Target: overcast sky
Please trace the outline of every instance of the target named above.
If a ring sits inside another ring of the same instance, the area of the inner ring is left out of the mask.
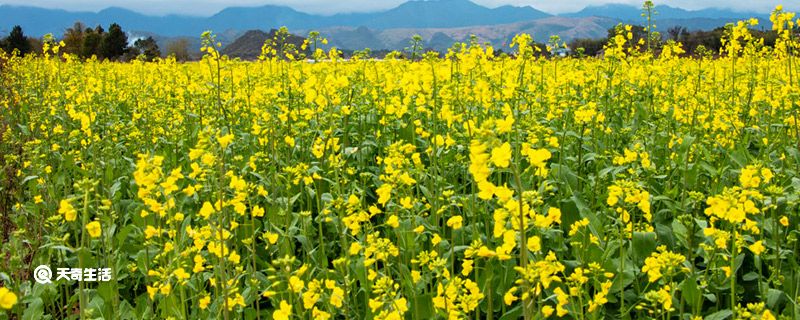
[[[0,4],[25,5],[65,9],[72,11],[97,11],[110,6],[124,7],[142,13],[159,15],[168,14],[200,15],[204,16],[213,14],[226,7],[233,6],[256,6],[268,4],[286,5],[300,11],[318,14],[331,14],[343,12],[362,12],[382,10],[392,8],[406,1],[404,0],[226,0],[166,0],[162,1],[150,0],[135,1],[125,0],[0,0]],[[689,0],[663,0],[655,1],[657,5],[664,4],[689,9],[697,9],[713,7],[733,9],[739,11],[753,11],[767,13],[778,4],[785,2],[787,9],[797,10],[800,5],[789,5],[792,1],[752,0],[709,0],[705,1]],[[485,6],[492,7],[509,4],[520,6],[529,5],[541,10],[551,13],[575,12],[588,5],[594,5],[608,3],[626,3],[641,6],[642,0],[573,0],[563,1],[541,0],[472,0],[477,3]]]

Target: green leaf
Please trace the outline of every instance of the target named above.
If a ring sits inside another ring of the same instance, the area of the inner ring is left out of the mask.
[[[682,247],[686,247],[689,243],[689,239],[688,230],[678,219],[673,220],[671,225],[673,234]]]
[[[252,308],[247,308],[243,310],[243,313],[244,319],[251,320],[251,319],[255,319],[259,318],[257,316],[256,310]]]
[[[689,151],[691,146],[695,146],[693,142],[697,139],[694,136],[690,135],[684,135],[682,139],[683,139],[682,143],[680,144],[679,149],[680,153],[685,153]]]
[[[121,188],[121,184],[122,186],[120,179],[117,179],[114,183],[109,190],[110,197],[112,197],[112,199]]]
[[[743,276],[743,280],[746,281],[751,281],[755,280],[759,278],[759,275],[755,272],[749,272]]]
[[[428,199],[434,200],[435,199],[432,193],[424,186],[420,185],[419,187],[424,196]]]
[[[92,315],[95,315],[100,316],[103,318],[111,318],[110,314],[107,315],[102,313],[104,309],[105,302],[101,296],[95,296],[89,301],[88,306],[89,309],[93,309],[92,311]]]
[[[28,182],[32,180],[38,179],[39,177],[35,175],[33,176],[28,176],[23,179],[20,184],[20,185],[24,185]]]
[[[355,263],[352,267],[354,273],[359,282],[361,282],[361,286],[366,290],[369,290],[371,282],[367,278],[367,272],[363,262],[363,257],[357,261]]]
[[[523,314],[522,306],[521,304],[507,311],[505,314],[501,316],[500,320],[505,320],[518,319],[522,318],[522,312]]]
[[[699,162],[701,168],[705,170],[708,174],[708,175],[712,177],[716,177],[718,175],[718,171],[717,168],[711,165],[704,161],[700,161],[702,162]]]
[[[303,193],[299,193],[290,198],[289,203],[290,206],[294,205],[294,204],[299,198],[302,194]]]
[[[767,291],[766,298],[766,303],[769,308],[775,310],[779,303],[783,302],[785,299],[785,294],[783,291],[771,288]]]
[[[572,203],[579,214],[580,218],[579,220],[584,218],[588,219],[590,223],[589,226],[595,235],[599,237],[604,233],[604,227],[602,222],[594,210],[591,209],[583,200],[580,193],[575,193],[566,203]]]
[[[621,291],[626,288],[632,283],[633,283],[635,279],[635,275],[633,270],[634,268],[629,261],[627,261],[625,270],[621,277],[618,272],[613,281],[610,291],[612,293],[616,293]]]
[[[44,312],[43,303],[42,298],[36,297],[34,298],[27,301],[29,301],[26,307],[22,317],[23,320],[38,320],[44,318]]]
[[[632,256],[638,264],[642,264],[643,262],[651,253],[655,251],[657,245],[657,241],[656,233],[652,232],[634,232],[632,242]]]
[[[660,244],[665,245],[671,248],[675,246],[675,238],[674,233],[670,226],[660,223],[654,223],[656,232],[657,233],[657,237],[660,241]]]
[[[22,124],[17,124],[18,127],[24,136],[28,136],[30,135],[30,131],[29,131],[28,127]]]
[[[719,311],[709,315],[704,318],[704,320],[723,320],[728,318],[732,316],[733,312],[732,311],[728,309],[724,309],[724,310]]]
[[[120,302],[119,309],[117,310],[117,314],[119,317],[119,319],[135,319],[136,317],[135,311],[134,309],[127,300],[124,300]]]
[[[578,177],[569,167],[553,163],[551,167],[552,174],[556,177],[557,180],[569,186],[570,190],[575,191],[579,190],[578,187]]]
[[[50,248],[56,250],[61,250],[65,251],[70,254],[76,251],[71,248],[67,247],[63,245],[43,245],[42,248]]]
[[[737,255],[734,261],[735,268],[734,270],[734,274],[736,274],[742,266],[745,258],[745,254],[744,253]]]
[[[732,153],[729,153],[731,161],[732,160],[739,167],[744,167],[746,166],[748,162],[747,158],[747,151],[742,148],[738,148],[737,150]]]
[[[687,301],[689,305],[695,305],[695,303],[699,301],[701,292],[697,284],[696,275],[693,275],[683,280],[679,286],[680,291],[683,298]]]
[[[431,293],[423,295],[417,295],[412,299],[411,304],[411,311],[412,309],[416,319],[423,319],[432,317],[435,313],[432,302],[432,295]]]

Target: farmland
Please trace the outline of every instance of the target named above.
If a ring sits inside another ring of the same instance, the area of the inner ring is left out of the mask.
[[[628,28],[620,26],[600,57],[540,58],[530,35],[518,35],[505,56],[480,43],[465,43],[443,57],[428,54],[409,59],[340,59],[336,51],[315,53],[316,64],[298,60],[287,48],[265,47],[263,59],[250,63],[221,56],[212,34],[205,34],[205,56],[200,62],[178,63],[174,59],[125,63],[79,59],[59,54],[57,41],[45,42],[45,56],[21,58],[3,54],[0,92],[2,171],[0,182],[0,319],[76,318],[355,319],[538,319],[543,318],[796,319],[800,310],[798,262],[800,171],[799,77],[792,14],[775,11],[772,22],[780,37],[772,48],[749,35],[756,20],[730,26],[720,55],[683,56],[680,44],[668,42],[655,54],[633,39]],[[56,268],[110,268],[110,281],[56,280]],[[33,270],[43,264],[53,269],[52,283],[35,282]]]

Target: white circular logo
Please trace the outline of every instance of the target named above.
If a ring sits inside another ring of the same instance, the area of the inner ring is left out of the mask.
[[[35,281],[41,284],[44,284],[51,283],[52,276],[52,272],[48,265],[41,265],[37,267],[36,267],[34,271],[34,277]]]

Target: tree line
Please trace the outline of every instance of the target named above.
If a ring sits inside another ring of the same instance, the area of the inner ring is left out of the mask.
[[[113,23],[109,26],[107,31],[100,25],[89,27],[81,22],[75,22],[73,26],[66,29],[63,35],[60,39],[64,44],[60,51],[71,54],[84,59],[94,58],[115,61],[128,61],[136,59],[151,61],[162,56],[161,50],[153,37],[139,38],[130,43],[127,35],[119,24]],[[16,24],[5,38],[0,39],[0,48],[8,53],[13,53],[22,56],[32,53],[42,53],[42,40],[26,36],[20,26]],[[190,59],[189,44],[188,40],[181,38],[167,44],[167,55],[175,56],[177,60],[185,61]]]
[[[713,54],[719,54],[723,46],[721,40],[724,36],[726,32],[726,27],[719,27],[712,30],[702,30],[688,31],[687,28],[680,26],[675,26],[668,29],[664,35],[656,33],[657,35],[653,42],[653,50],[658,52],[663,44],[669,40],[682,43],[686,55],[695,56],[708,53]],[[608,29],[608,36],[604,38],[577,38],[569,42],[569,47],[573,49],[576,53],[580,50],[585,56],[595,56],[601,54],[604,46],[615,34],[615,28]],[[764,46],[773,47],[777,38],[777,33],[771,30],[766,31],[762,30],[750,30],[753,37],[757,39],[764,39]],[[644,26],[632,26],[632,31],[634,38],[634,43],[641,39],[647,39],[647,33]]]
[[[696,56],[712,56],[719,55],[723,47],[722,40],[734,25],[730,23],[709,31],[701,30],[690,31],[684,26],[672,26],[666,30],[666,35],[655,30],[655,18],[658,14],[655,9],[654,2],[649,0],[644,2],[641,8],[644,26],[639,25],[631,26],[632,39],[634,43],[646,42],[646,49],[655,53],[659,53],[665,43],[671,41],[681,44],[685,55]],[[606,38],[595,39],[583,38],[575,39],[570,42],[569,47],[574,49],[580,55],[596,56],[603,53],[605,44],[609,42],[616,34],[619,26],[608,29]],[[750,32],[754,39],[763,39],[763,46],[774,47],[778,36],[776,31],[772,30],[767,31],[751,29]]]

